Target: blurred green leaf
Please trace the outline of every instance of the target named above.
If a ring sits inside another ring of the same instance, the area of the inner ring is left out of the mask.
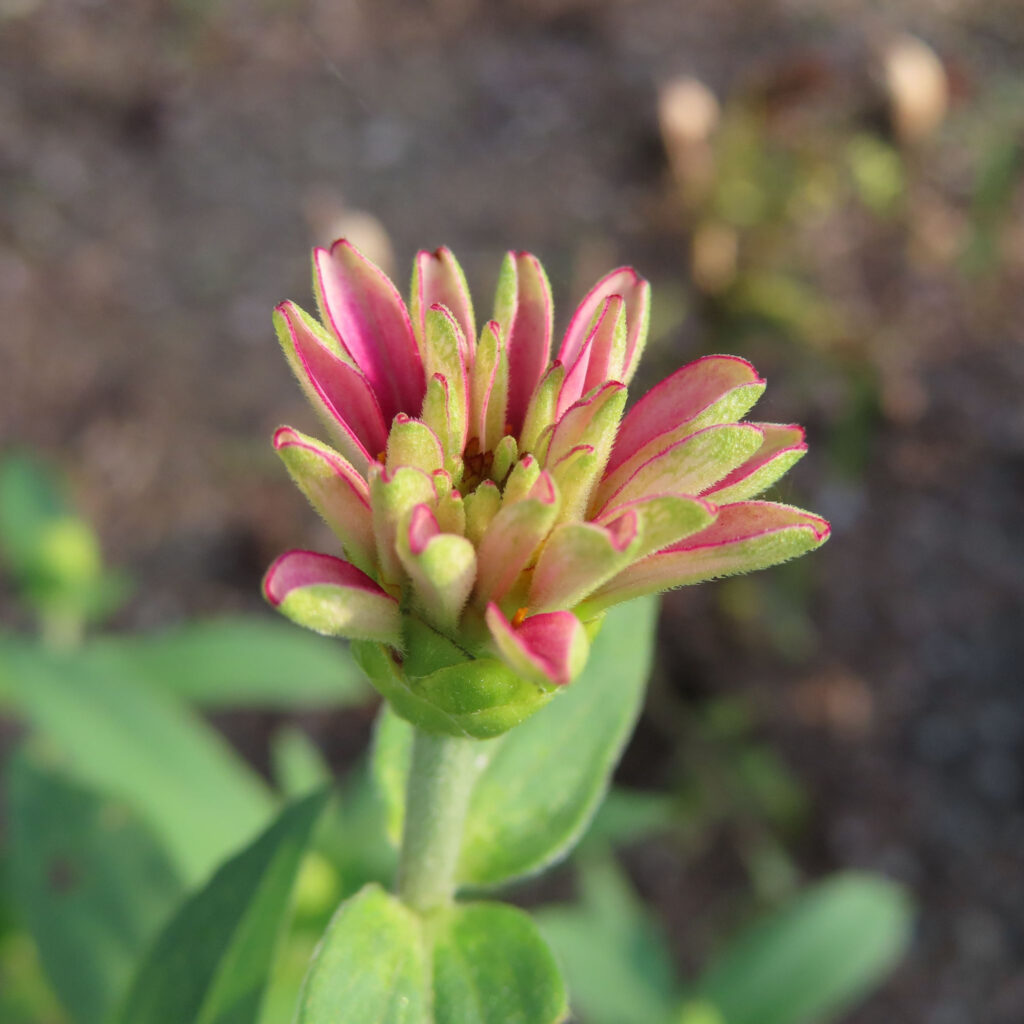
[[[271,757],[274,778],[283,794],[288,798],[295,798],[325,786],[331,782],[331,772],[320,751],[307,734],[298,728],[288,726],[279,730],[274,735],[271,742]]]
[[[880,216],[888,216],[894,212],[904,194],[906,185],[902,157],[897,149],[877,136],[861,133],[852,137],[846,144],[846,158],[858,196],[867,207]]]
[[[697,994],[718,1008],[727,1024],[808,1024],[833,1017],[877,985],[899,963],[908,942],[912,920],[909,898],[901,887],[879,877],[851,872],[837,875],[818,884],[741,935],[715,961],[697,985]]]
[[[79,656],[43,651],[15,637],[0,635],[0,690],[6,691],[34,728],[51,741],[68,772],[89,785],[129,803],[161,839],[187,885],[203,879],[212,868],[264,826],[275,804],[268,789],[211,727],[185,710],[171,695],[154,688],[135,675],[130,665],[104,651]]]
[[[662,935],[614,862],[610,858],[597,862],[588,862],[580,868],[580,902],[574,905],[543,908],[536,915],[541,932],[551,944],[566,974],[571,1000],[589,1024],[655,1024],[672,1020],[678,996],[673,967]]]
[[[129,995],[116,1019],[121,1024],[250,1024],[256,1020],[299,868],[328,795],[322,791],[286,808],[279,817],[254,843],[221,867],[203,888],[188,900],[151,947],[132,984]]]
[[[568,852],[582,834],[604,796],[612,772],[639,714],[650,667],[658,605],[654,599],[630,602],[612,610],[593,645],[588,665],[581,676],[534,716],[499,739],[481,744],[481,756],[491,757],[475,787],[468,812],[459,873],[463,885],[491,887],[540,870]],[[388,827],[393,840],[400,834],[405,781],[408,771],[412,727],[386,710],[378,728],[374,752],[374,772],[388,803]]]
[[[164,850],[128,807],[65,778],[39,757],[22,751],[7,764],[7,793],[10,829],[10,881],[25,920],[38,945],[42,963],[56,992],[79,1024],[102,1024],[123,994],[140,955],[177,904],[184,890]]]
[[[45,616],[51,616],[58,624],[70,620],[99,620],[115,610],[127,593],[128,586],[124,576],[104,570],[98,539],[92,528],[75,514],[68,504],[56,473],[41,461],[25,454],[13,454],[0,461],[0,554],[20,587],[22,598]],[[72,625],[65,628],[72,637],[78,630]]]
[[[520,909],[496,903],[473,903],[455,907],[431,920],[426,930],[433,946],[433,1021],[438,1024],[507,1024],[518,1021],[524,1024],[553,1024],[564,1019],[567,1009],[565,990],[554,957],[531,918]]]
[[[295,1024],[430,1024],[429,967],[420,918],[392,895],[371,884],[343,904],[333,918],[310,967]]]
[[[319,946],[302,991],[297,1024],[509,1024],[555,1024],[565,1018],[565,993],[554,958],[527,913],[501,904],[477,903],[456,906],[421,918],[376,885],[369,885],[342,905]]]
[[[114,652],[135,667],[137,673],[186,699],[206,707],[239,706],[280,706],[292,708],[339,707],[366,702],[372,691],[344,644],[298,629],[273,617],[252,615],[178,626],[160,634],[104,638],[95,643],[101,650]]]
[[[663,832],[679,825],[679,814],[675,799],[671,796],[663,793],[627,789],[613,785],[589,826],[582,841],[581,849],[605,851],[610,847],[637,841],[653,833]]]

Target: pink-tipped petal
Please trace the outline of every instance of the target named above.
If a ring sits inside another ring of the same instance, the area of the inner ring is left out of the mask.
[[[455,630],[476,577],[476,553],[472,545],[465,537],[441,532],[435,514],[428,505],[422,504],[413,509],[404,535],[399,536],[398,551],[403,564],[411,579],[419,608],[430,622],[444,630]]]
[[[294,550],[281,555],[271,566],[264,577],[263,590],[267,600],[290,619],[305,627],[324,634],[390,644],[397,647],[401,641],[401,619],[398,603],[381,589],[371,578],[354,566],[337,558],[309,551]]]
[[[640,543],[639,520],[634,510],[628,508],[620,517],[603,525],[576,522],[563,524],[554,530],[543,548],[533,573],[527,602],[530,608],[543,611],[574,607],[605,582],[634,560],[636,547]]]
[[[628,328],[622,382],[629,383],[645,344],[649,321],[650,292],[647,282],[628,266],[610,272],[594,286],[578,307],[568,327],[557,357],[566,367],[571,367],[579,357],[600,308],[608,297],[614,295],[621,296],[625,303],[627,327]]]
[[[476,331],[474,313],[470,293],[462,270],[451,251],[445,246],[432,251],[418,251],[415,261],[412,289],[413,325],[422,351],[425,335],[425,318],[428,310],[439,305],[445,307],[460,328],[460,340],[464,362],[468,363],[475,345]]]
[[[274,324],[287,359],[309,399],[325,420],[333,427],[344,454],[362,471],[373,453],[382,450],[387,436],[387,430],[380,406],[369,382],[358,368],[334,352],[317,333],[310,318],[291,302],[284,302],[275,309]]]
[[[525,499],[501,507],[490,521],[478,545],[478,570],[476,598],[480,604],[503,599],[530,563],[554,524],[559,508],[559,497],[556,486],[548,473],[541,473]]]
[[[613,295],[605,299],[598,311],[594,322],[574,363],[569,364],[558,402],[556,415],[560,416],[584,394],[593,387],[610,379],[601,375],[609,366],[617,352],[620,369],[624,358],[626,342],[626,324],[624,302],[621,296]]]
[[[509,366],[508,400],[506,415],[512,434],[518,435],[524,424],[529,402],[548,365],[552,334],[553,310],[549,281],[540,263],[531,253],[510,251],[503,262],[496,300],[495,320],[500,323],[507,342]]]
[[[717,516],[718,507],[706,499],[670,494],[660,494],[639,499],[604,510],[595,521],[595,525],[603,526],[621,518],[628,511],[634,511],[640,524],[641,541],[631,554],[637,560],[667,547],[709,526]]]
[[[421,406],[426,386],[424,371],[406,307],[390,279],[347,240],[335,241],[330,250],[318,249],[314,253],[315,280],[326,321],[371,383],[387,422],[400,411],[417,412]]]
[[[281,427],[274,433],[273,444],[292,478],[311,504],[341,541],[346,558],[363,571],[370,572],[374,567],[374,544],[368,487],[365,480],[347,460],[324,444],[289,427]]]
[[[499,656],[518,674],[542,686],[567,685],[585,666],[590,645],[584,627],[571,612],[565,611],[532,615],[516,626],[506,618],[496,604],[491,603],[486,610],[486,621]]]
[[[728,504],[753,498],[764,491],[784,475],[806,452],[805,432],[801,426],[759,423],[755,425],[764,432],[764,440],[760,449],[750,458],[705,492],[706,496],[720,504]]]
[[[609,475],[635,456],[650,443],[674,431],[682,425],[688,425],[693,429],[737,419],[745,413],[763,390],[764,382],[750,363],[738,357],[717,355],[704,357],[682,367],[642,397],[624,419],[607,468]],[[707,414],[717,413],[722,418],[707,418]],[[735,401],[725,401],[731,394]]]
[[[749,423],[729,423],[706,428],[667,447],[643,463],[615,490],[611,492],[608,477],[599,486],[594,503],[600,509],[657,494],[669,493],[697,495],[748,459],[762,445],[763,433],[759,428]]]
[[[491,451],[505,433],[507,410],[509,378],[508,351],[500,324],[492,320],[483,328],[471,375],[470,396],[469,439],[477,439],[480,452]]]
[[[585,605],[584,615],[596,614],[614,604],[640,596],[716,578],[766,568],[814,550],[828,539],[831,527],[823,518],[793,507],[764,501],[748,501],[720,507],[717,519],[707,528],[666,549],[628,567],[595,592]]]

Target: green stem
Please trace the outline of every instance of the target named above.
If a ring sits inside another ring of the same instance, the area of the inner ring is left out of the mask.
[[[475,781],[486,760],[481,742],[471,739],[431,734],[415,728],[411,767],[407,785],[405,821],[399,862],[397,887],[399,895],[407,905],[420,912],[451,904],[455,892],[455,874],[462,841],[465,817]]]

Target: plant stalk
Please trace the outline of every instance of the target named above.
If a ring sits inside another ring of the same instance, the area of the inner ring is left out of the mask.
[[[423,912],[452,904],[455,891],[455,875],[462,842],[465,818],[474,784],[487,759],[481,742],[473,739],[427,733],[417,728],[414,732],[412,758],[406,793],[406,810],[398,870],[397,888],[400,898],[413,909]]]

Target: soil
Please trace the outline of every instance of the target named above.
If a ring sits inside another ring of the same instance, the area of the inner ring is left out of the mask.
[[[1014,0],[902,0],[879,8],[849,1],[519,0],[513,3],[302,0],[268,3],[131,0],[111,7],[86,0],[0,2],[0,303],[3,309],[0,440],[51,455],[66,471],[112,562],[130,570],[139,588],[116,625],[136,630],[213,612],[258,608],[257,583],[267,563],[284,547],[328,545],[268,448],[274,426],[315,427],[269,330],[269,309],[286,296],[309,303],[307,248],[347,232],[404,278],[414,250],[448,244],[459,254],[476,295],[489,295],[503,250],[526,247],[545,261],[562,314],[597,274],[623,261],[637,265],[656,285],[653,367],[672,368],[721,338],[722,317],[689,286],[688,227],[678,214],[657,120],[658,86],[676,74],[696,75],[722,99],[823,66],[844,103],[873,116],[871,53],[891,33],[910,30],[930,42],[960,84],[961,123],[980,96],[1020,74],[1024,29]],[[1024,493],[1024,259],[1016,243],[997,272],[978,282],[908,261],[904,236],[850,216],[821,248],[825,287],[857,292],[868,353],[887,381],[858,472],[841,471],[814,439],[834,434],[834,374],[819,388],[797,350],[745,335],[740,346],[773,380],[762,416],[807,423],[812,446],[787,496],[833,519],[834,537],[795,579],[791,603],[790,627],[735,611],[747,592],[715,585],[671,595],[664,604],[660,686],[691,705],[739,694],[756,710],[757,729],[806,787],[813,811],[789,848],[803,877],[851,866],[881,871],[910,885],[921,910],[912,952],[889,983],[848,1019],[852,1024],[1016,1024],[1024,1018],[1024,629],[1024,536],[1020,515]],[[708,936],[690,923],[745,880],[719,846],[688,864],[654,843],[629,858],[635,881],[663,917],[682,966],[699,963]],[[673,777],[676,752],[658,722],[645,719],[621,769],[628,782],[659,786]],[[961,212],[968,200],[956,154],[923,175]],[[261,759],[267,722],[240,714],[223,723],[233,740]],[[336,731],[331,757],[346,763],[369,735],[366,715]],[[683,325],[670,311],[686,303],[693,314]]]

